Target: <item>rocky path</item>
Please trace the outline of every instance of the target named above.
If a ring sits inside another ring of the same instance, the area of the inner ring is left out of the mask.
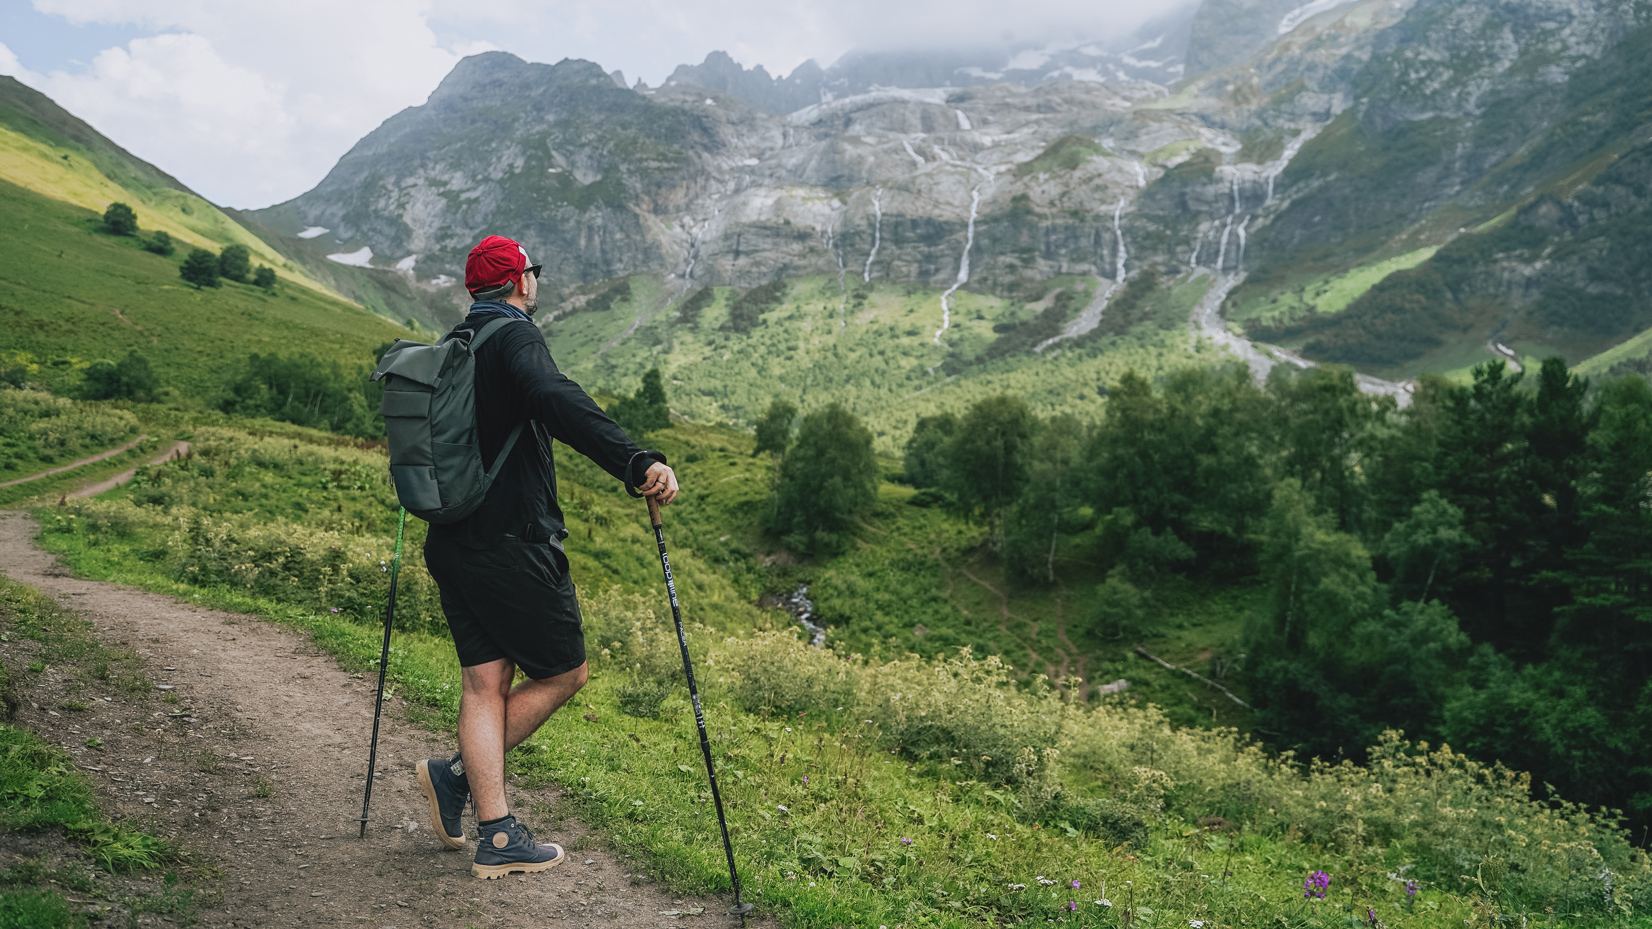
[[[555,790],[511,790],[512,807],[546,840],[557,841],[572,852],[569,864],[542,874],[483,882],[470,875],[471,854],[446,850],[433,838],[412,770],[418,759],[449,753],[452,746],[406,720],[401,699],[387,704],[372,822],[364,839],[357,838],[375,681],[347,673],[299,633],[248,616],[218,611],[129,587],[73,578],[35,544],[36,525],[26,513],[0,513],[0,574],[41,589],[82,614],[103,641],[134,649],[152,680],[179,698],[175,703],[52,668],[19,681],[23,703],[14,721],[65,749],[91,780],[106,811],[113,817],[134,817],[222,875],[203,895],[199,924],[211,927],[611,926],[734,925],[725,901],[680,899],[635,873],[635,863],[604,849],[579,823],[558,813]],[[31,643],[9,643],[1,653],[12,664]],[[70,692],[83,710],[64,707]]]

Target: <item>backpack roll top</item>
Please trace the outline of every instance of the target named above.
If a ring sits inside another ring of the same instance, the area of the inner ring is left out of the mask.
[[[391,473],[400,503],[415,515],[432,523],[453,523],[470,515],[480,504],[520,435],[522,424],[516,425],[490,471],[483,468],[475,415],[475,350],[510,319],[492,320],[468,340],[452,333],[434,345],[398,340],[385,355],[370,379],[386,383],[379,411],[385,418]]]

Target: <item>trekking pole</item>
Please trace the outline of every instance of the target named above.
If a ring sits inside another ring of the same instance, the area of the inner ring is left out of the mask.
[[[387,603],[371,741],[369,760],[362,815],[359,819],[360,825],[359,838],[364,838],[366,826],[369,820],[369,811],[376,765],[376,754],[391,638],[406,511],[404,506],[400,511],[397,534],[390,569],[390,586]]]
[[[754,904],[742,901],[742,892],[721,800],[706,726],[693,672],[676,590],[667,552],[659,504],[654,496],[647,496],[646,501],[659,553],[699,736],[734,892],[735,905],[730,912],[743,918],[754,909]]]

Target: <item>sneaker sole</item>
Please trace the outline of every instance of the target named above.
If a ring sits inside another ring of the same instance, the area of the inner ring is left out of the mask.
[[[462,850],[467,847],[467,839],[463,836],[456,838],[447,834],[441,817],[437,794],[428,769],[428,760],[418,762],[416,767],[418,780],[421,792],[428,801],[430,821],[433,830],[444,845],[451,849]]]
[[[539,862],[510,863],[498,865],[487,865],[473,864],[472,872],[475,877],[484,880],[500,879],[512,873],[530,873],[548,870],[564,862],[568,857],[561,847],[552,843],[546,843],[557,850],[557,857],[549,861]]]

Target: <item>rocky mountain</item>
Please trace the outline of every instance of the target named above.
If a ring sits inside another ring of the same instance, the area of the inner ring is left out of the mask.
[[[402,268],[429,290],[451,282],[469,245],[488,231],[520,236],[563,294],[600,280],[644,273],[667,278],[671,295],[705,283],[748,288],[780,278],[822,273],[1034,297],[1057,274],[1096,276],[1102,296],[1067,322],[1063,336],[1080,336],[1106,313],[1107,295],[1142,270],[1219,275],[1217,301],[1231,322],[1320,358],[1397,376],[1544,350],[1582,359],[1649,325],[1638,256],[1648,98],[1646,0],[1311,0],[1209,0],[1117,42],[978,53],[853,54],[825,69],[805,65],[781,80],[720,55],[678,70],[661,88],[624,88],[592,62],[532,64],[498,52],[465,59],[422,106],[403,111],[361,141],[312,192],[254,215],[279,233],[308,234],[349,261]],[[938,307],[943,340],[951,290]]]

